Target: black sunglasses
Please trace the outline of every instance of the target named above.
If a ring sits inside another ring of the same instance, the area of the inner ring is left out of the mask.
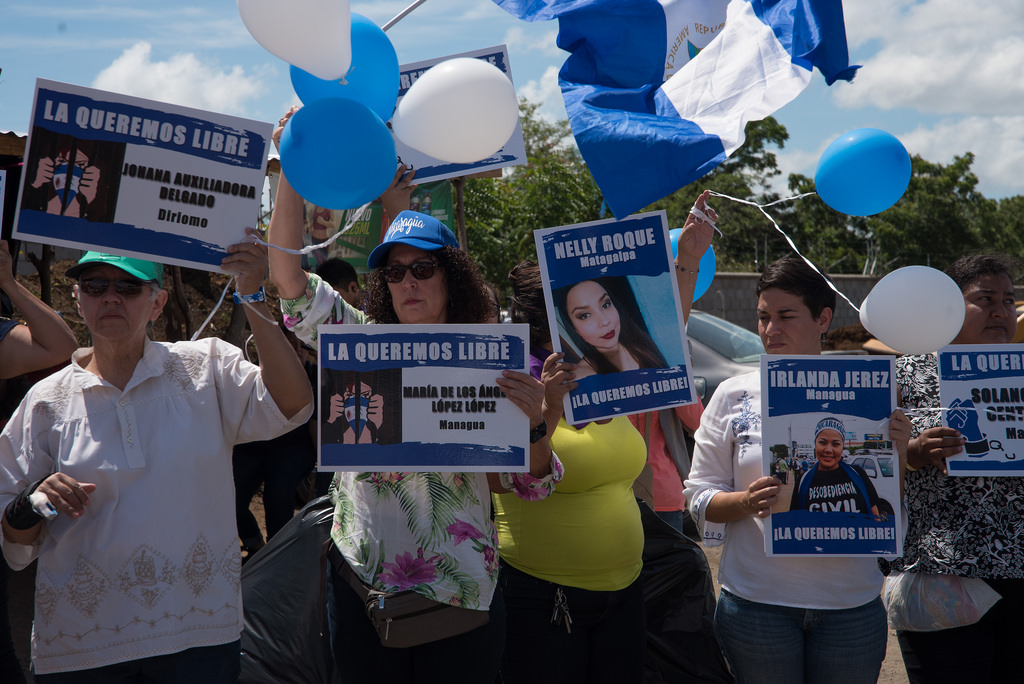
[[[415,279],[420,280],[426,280],[432,278],[439,264],[437,261],[418,262],[407,265],[391,265],[380,267],[380,272],[387,283],[399,283],[404,279],[406,271],[410,271]]]
[[[140,295],[143,291],[147,284],[146,282],[132,279],[120,279],[112,281],[105,278],[90,278],[79,280],[79,290],[84,293],[91,296],[103,296],[112,284],[116,293],[121,296],[128,297],[134,297]]]

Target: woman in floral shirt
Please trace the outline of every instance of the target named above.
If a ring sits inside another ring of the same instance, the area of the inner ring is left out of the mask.
[[[496,532],[491,521],[490,491],[512,491],[526,499],[545,498],[562,476],[561,465],[551,452],[547,436],[530,446],[531,473],[507,474],[406,472],[338,473],[330,487],[335,509],[332,538],[347,563],[364,582],[383,592],[411,589],[431,599],[468,609],[490,611],[490,622],[468,633],[405,649],[383,648],[363,611],[362,603],[344,579],[333,573],[333,594],[329,603],[333,655],[347,682],[464,682],[471,684],[495,681],[505,638],[505,615],[500,593],[495,591],[498,572]],[[397,216],[381,245],[370,254],[365,315],[351,307],[322,280],[301,270],[298,256],[271,249],[271,277],[280,292],[286,325],[306,342],[316,345],[316,327],[322,323],[452,324],[484,322],[490,307],[482,280],[470,258],[459,249],[454,234],[434,218],[406,210]],[[302,200],[282,175],[270,228],[270,240],[277,246],[292,249],[301,248]],[[528,374],[507,372],[497,381],[504,394],[529,416],[531,428],[541,424],[544,387]]]

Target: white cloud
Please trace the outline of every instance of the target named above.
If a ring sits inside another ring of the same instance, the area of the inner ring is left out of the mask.
[[[536,25],[514,25],[506,31],[503,42],[508,45],[510,50],[515,50],[536,55],[558,58],[559,65],[569,55],[556,45],[557,30],[553,28],[549,30],[538,30]]]
[[[539,80],[532,80],[517,88],[517,94],[521,97],[525,98],[532,103],[539,104],[538,114],[543,118],[552,122],[563,120],[567,118],[564,102],[558,83],[558,67],[549,66]]]
[[[1024,194],[1024,115],[986,117],[975,116],[944,120],[931,127],[920,127],[899,137],[912,154],[918,154],[927,160],[944,164],[950,163],[955,155],[961,155],[968,151],[973,152],[976,158],[971,170],[980,178],[979,188],[985,196],[1001,196],[1011,194]]]
[[[853,51],[851,57],[858,62],[857,47],[876,52],[867,59],[852,85],[836,90],[835,99],[840,106],[851,108],[874,106],[886,109],[905,107],[932,114],[966,114],[981,115],[1014,114],[1024,109],[1024,3],[999,0],[864,0],[846,5],[847,31]]]
[[[238,65],[225,69],[204,63],[193,53],[177,53],[165,61],[153,61],[151,44],[140,41],[126,50],[109,66],[101,71],[91,85],[95,88],[228,114],[244,115],[244,104],[265,95],[264,79],[258,74],[247,75],[244,69]]]

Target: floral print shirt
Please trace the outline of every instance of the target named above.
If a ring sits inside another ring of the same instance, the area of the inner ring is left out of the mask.
[[[1004,578],[1024,578],[1024,477],[948,477],[933,465],[906,473],[906,490],[909,518],[903,557],[892,562],[897,570],[993,579]],[[897,361],[897,380],[904,407],[934,409],[940,407],[937,357],[927,354],[900,357]],[[930,411],[913,418],[913,437],[928,428],[942,425],[941,411]]]
[[[413,590],[433,600],[470,609],[488,610],[498,576],[497,537],[491,518],[491,498],[485,473],[379,472],[362,473],[342,472],[336,474],[329,492],[335,504],[332,539],[361,580],[381,591]],[[310,275],[304,295],[296,300],[280,300],[285,323],[301,339],[315,346],[317,325],[331,323],[366,323],[365,315],[349,306],[332,288],[315,275]],[[500,474],[501,484],[526,500],[544,499],[552,492],[564,473],[560,461],[552,454],[551,474],[539,480],[528,473]]]

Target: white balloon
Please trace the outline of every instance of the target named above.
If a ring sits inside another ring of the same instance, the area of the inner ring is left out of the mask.
[[[923,266],[908,266],[889,273],[876,284],[862,304],[860,318],[865,328],[888,347],[905,354],[922,354],[932,352],[950,343],[960,331],[965,317],[965,304],[962,293],[954,281],[941,271]]]
[[[425,72],[415,81],[398,104],[391,123],[397,139],[413,148],[440,160],[455,163],[471,163],[484,159],[498,151],[508,142],[518,123],[518,101],[512,81],[498,68],[482,60],[473,58],[455,58],[438,64]]]
[[[291,0],[286,3],[275,0],[236,0],[240,15],[250,34],[267,50],[281,59],[324,80],[340,80],[348,73],[351,63],[351,24],[349,0]]]
[[[869,321],[869,315],[868,311],[869,307],[868,302],[870,298],[870,293],[865,297],[861,304],[859,311],[859,319],[861,324],[866,330],[870,331],[872,326]]]

